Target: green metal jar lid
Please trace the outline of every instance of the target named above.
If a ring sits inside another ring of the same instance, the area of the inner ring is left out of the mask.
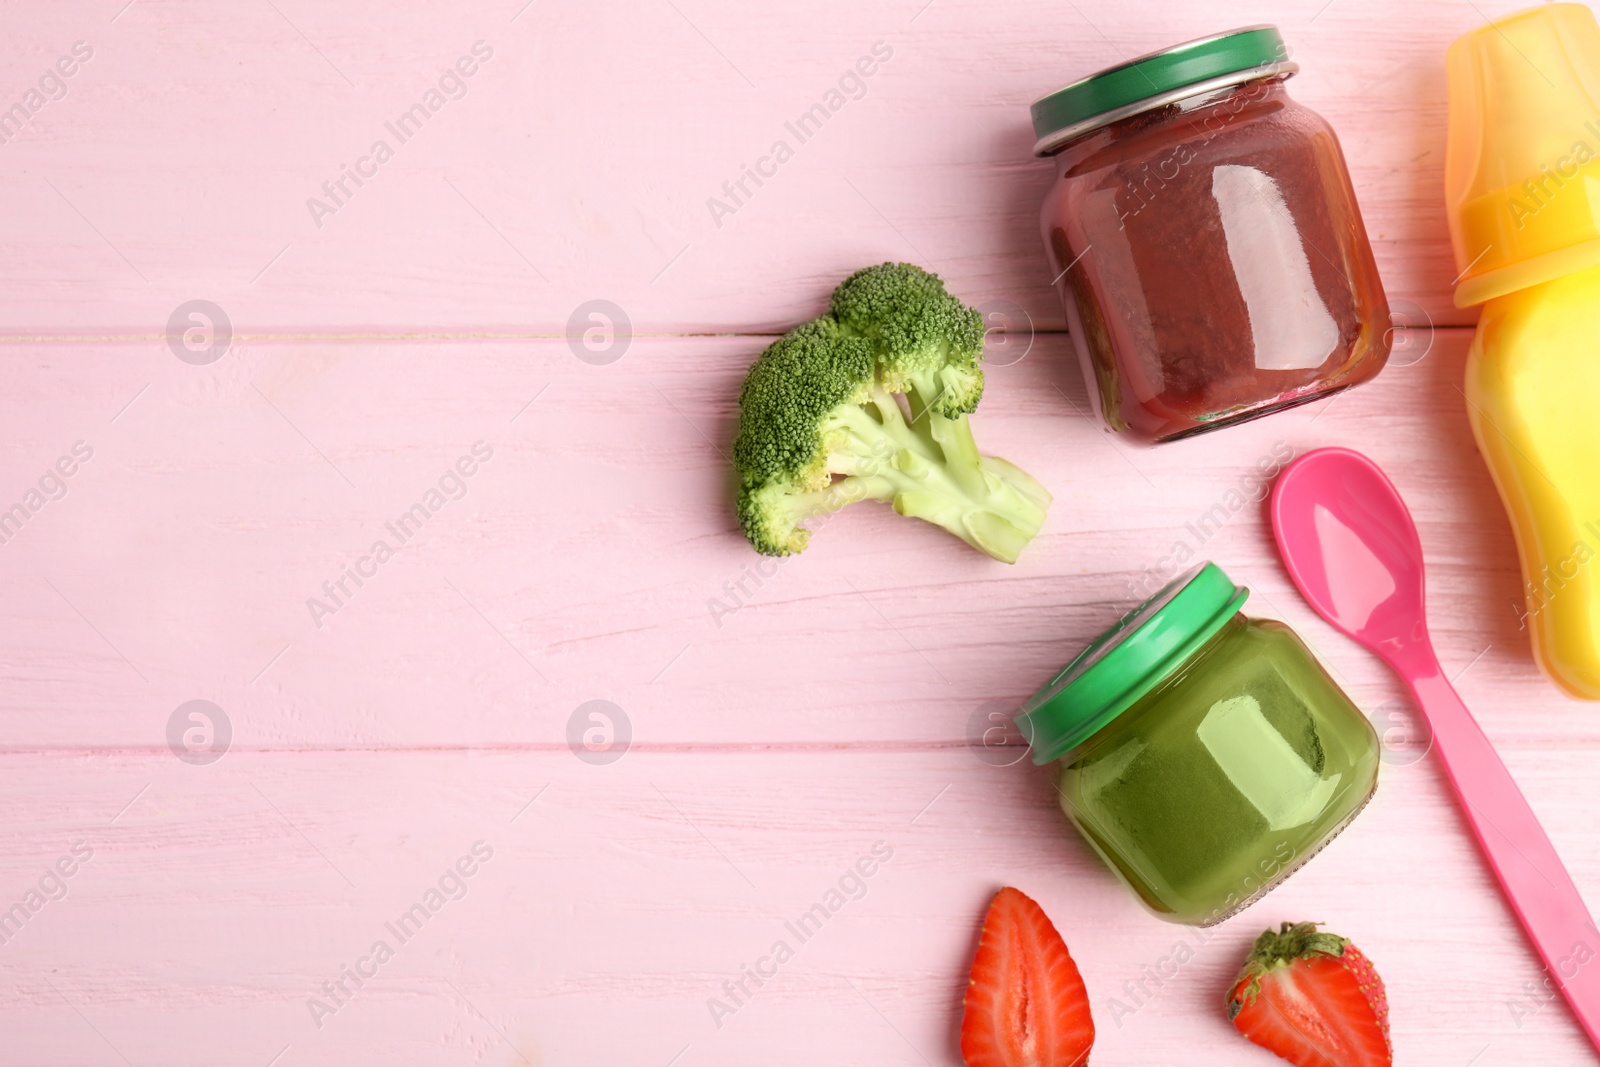
[[[1250,594],[1209,561],[1173,580],[1101,635],[1029,699],[1016,720],[1032,751],[1033,763],[1041,765],[1052,761],[1090,738],[1182,664],[1233,617]]]
[[[1031,115],[1036,136],[1035,155],[1048,155],[1075,137],[1094,128],[1195,93],[1264,76],[1293,74],[1299,67],[1287,61],[1288,50],[1277,28],[1269,25],[1247,27],[1173,46],[1104,70],[1065,87],[1031,105]]]

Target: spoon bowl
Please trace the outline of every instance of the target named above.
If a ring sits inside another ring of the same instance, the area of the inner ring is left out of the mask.
[[[1271,518],[1286,568],[1299,591],[1318,613],[1338,629],[1386,659],[1409,648],[1427,645],[1424,598],[1425,584],[1422,550],[1414,522],[1397,490],[1380,468],[1367,457],[1346,448],[1325,448],[1309,453],[1289,465],[1278,479],[1272,495]]]

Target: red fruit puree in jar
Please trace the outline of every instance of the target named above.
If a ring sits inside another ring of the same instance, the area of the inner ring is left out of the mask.
[[[1295,70],[1275,29],[1260,26],[1185,45],[1109,70],[1061,91],[1033,106],[1040,153],[1056,157],[1057,178],[1041,212],[1043,236],[1096,409],[1109,426],[1158,442],[1180,438],[1317,399],[1375,376],[1388,356],[1389,312],[1337,139],[1322,117],[1290,100],[1283,82]]]

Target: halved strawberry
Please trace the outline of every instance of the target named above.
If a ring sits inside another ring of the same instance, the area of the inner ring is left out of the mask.
[[[1226,1001],[1230,1020],[1245,1037],[1299,1067],[1388,1067],[1393,1063],[1385,988],[1370,961],[1348,939],[1319,931],[1314,923],[1282,924],[1279,931],[1266,930],[1259,936]]]
[[[965,997],[960,1049],[967,1067],[1080,1067],[1087,1062],[1094,1038],[1094,1027],[1085,986],[1063,940],[1038,904],[1017,889],[1005,887],[995,896],[986,916]]]

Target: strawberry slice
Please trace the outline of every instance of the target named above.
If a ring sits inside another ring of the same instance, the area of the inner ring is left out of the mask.
[[[1017,889],[1005,887],[996,895],[986,915],[965,998],[960,1050],[967,1067],[1080,1067],[1087,1062],[1095,1035],[1086,988],[1062,938],[1038,904]]]
[[[1228,1016],[1246,1038],[1299,1067],[1388,1067],[1393,1063],[1385,988],[1368,958],[1344,937],[1318,931],[1314,923],[1283,924],[1277,933],[1269,929],[1259,936],[1227,999]]]

